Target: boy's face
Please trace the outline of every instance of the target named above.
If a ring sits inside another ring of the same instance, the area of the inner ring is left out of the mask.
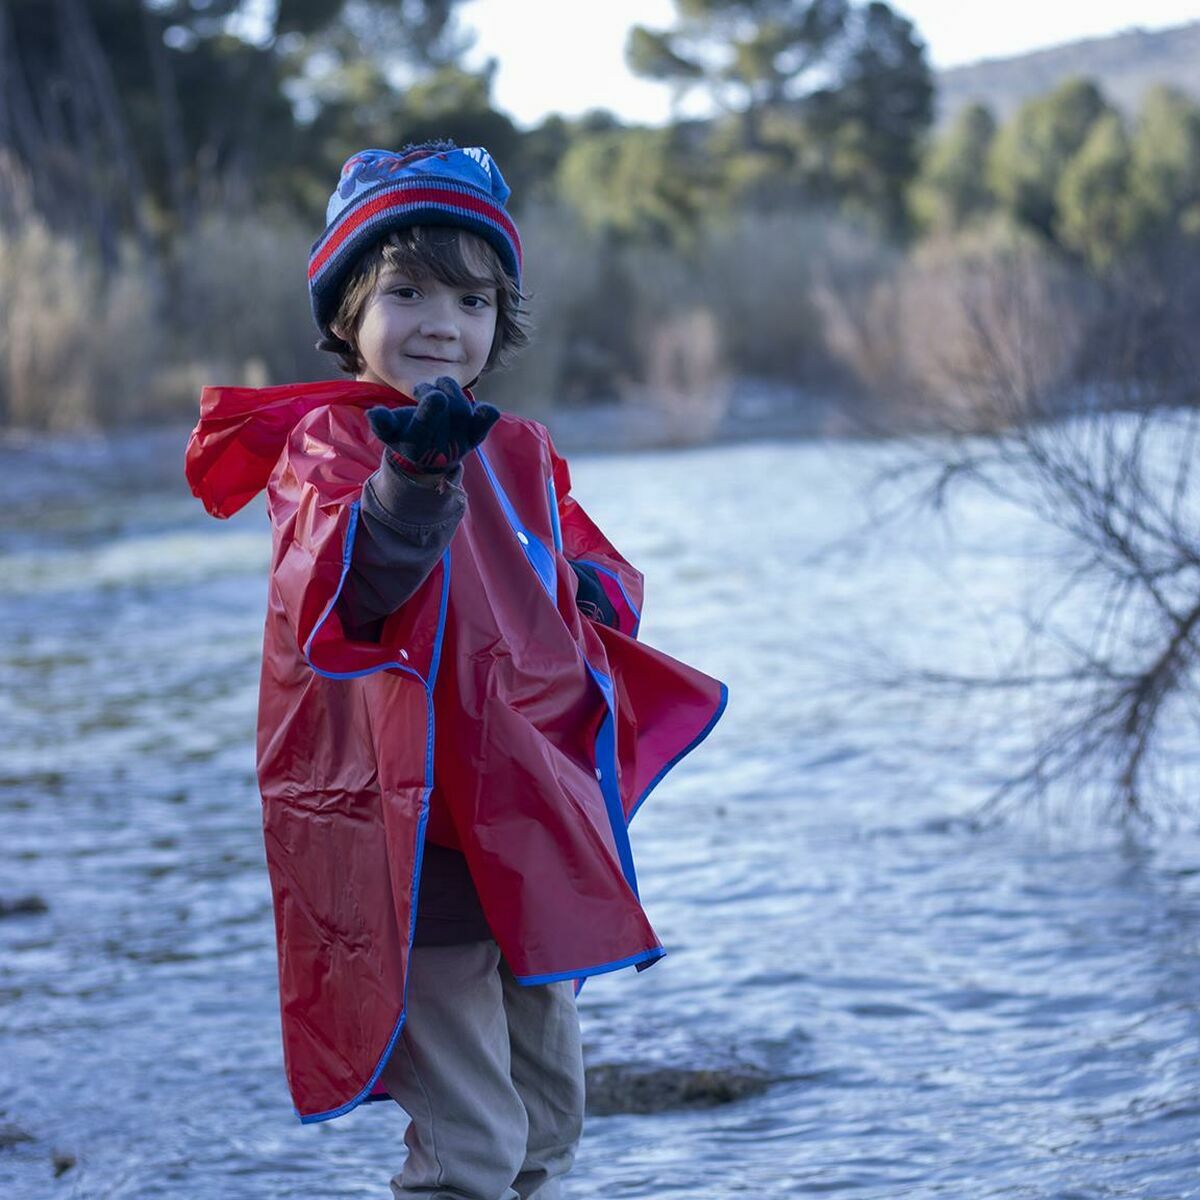
[[[417,384],[449,375],[464,387],[481,373],[491,350],[497,322],[497,296],[495,287],[458,287],[445,284],[431,275],[419,281],[386,264],[364,307],[355,340],[363,365],[358,380],[385,384],[411,397]]]

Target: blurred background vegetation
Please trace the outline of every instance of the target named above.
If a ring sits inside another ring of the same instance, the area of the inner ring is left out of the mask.
[[[1199,24],[1156,35],[1122,35],[1097,56],[1060,54],[1036,94],[1003,77],[994,106],[976,102],[964,71],[950,72],[942,104],[919,31],[886,4],[822,0],[676,0],[673,27],[630,30],[627,66],[682,98],[702,90],[717,116],[632,127],[604,110],[521,129],[491,102],[495,63],[470,71],[457,0],[5,0],[0,1],[0,426],[63,429],[191,417],[203,383],[265,384],[330,376],[333,360],[316,352],[303,270],[342,160],[354,150],[443,136],[488,147],[505,169],[525,243],[537,341],[521,362],[488,385],[489,399],[534,414],[612,404],[659,409],[682,439],[704,437],[749,396],[769,417],[823,432],[1001,428],[1086,392],[1126,405],[1148,384],[1158,403],[1190,404],[1196,396],[1196,314],[1200,309],[1200,103],[1147,67],[1171,48],[1197,47]]]

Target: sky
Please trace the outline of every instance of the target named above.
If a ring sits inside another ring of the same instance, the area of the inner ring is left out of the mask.
[[[491,56],[499,60],[492,101],[524,127],[535,124],[552,111],[574,116],[594,108],[608,108],[626,121],[663,124],[669,117],[669,88],[633,78],[624,64],[623,50],[628,28],[635,22],[659,29],[671,26],[675,10],[671,0],[575,0],[471,0],[460,9],[462,25],[479,36],[466,62],[475,67]],[[1200,19],[1200,0],[1002,0],[895,0],[892,7],[913,22],[925,41],[933,67],[941,68],[993,57],[1004,57],[1085,37],[1102,36],[1134,27],[1156,29]]]

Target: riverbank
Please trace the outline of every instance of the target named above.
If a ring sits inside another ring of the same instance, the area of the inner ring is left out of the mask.
[[[549,427],[557,448],[566,455],[631,453],[676,448],[719,441],[733,444],[774,439],[791,440],[849,432],[844,410],[833,400],[753,381],[744,381],[721,400],[718,413],[701,414],[691,426],[679,412],[661,404],[611,404],[553,411],[538,417]],[[95,495],[97,491],[115,487],[119,493],[166,492],[183,488],[183,456],[192,423],[175,423],[62,433],[0,429],[0,502],[20,509]]]

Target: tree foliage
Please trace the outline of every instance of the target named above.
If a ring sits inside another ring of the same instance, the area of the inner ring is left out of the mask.
[[[836,203],[863,211],[895,233],[904,229],[904,191],[916,170],[919,142],[931,119],[933,89],[924,49],[911,24],[881,2],[857,6],[838,0],[677,0],[678,24],[668,31],[634,27],[626,46],[627,61],[636,74],[671,84],[677,97],[702,86],[727,118],[714,143],[737,201],[759,203],[800,194],[818,202]]]
[[[580,217],[587,228],[624,238],[648,240],[671,246],[687,244],[698,225],[711,181],[706,177],[703,157],[690,151],[684,138],[675,129],[615,129],[587,133],[572,141],[558,168],[559,193]]]
[[[454,18],[463,0],[281,0],[270,6],[244,0],[5,0],[0,6],[0,222],[22,202],[56,228],[85,233],[110,264],[120,239],[131,234],[152,257],[207,210],[275,206],[317,225],[337,168],[351,150],[449,135],[462,144],[486,144],[504,165],[517,205],[529,198],[565,201],[590,225],[630,238],[686,243],[709,219],[823,206],[868,216],[881,231],[957,230],[994,211],[1101,270],[1136,248],[1200,236],[1200,109],[1185,94],[1162,87],[1148,94],[1134,123],[1124,121],[1089,80],[1074,80],[1027,104],[1000,129],[981,107],[967,108],[945,135],[928,142],[933,92],[924,47],[913,26],[884,3],[846,0],[676,0],[677,21],[670,29],[633,28],[626,49],[631,67],[684,93],[703,88],[718,105],[712,120],[676,121],[665,130],[632,129],[602,111],[574,121],[556,116],[523,133],[491,102],[495,63],[468,72],[459,61],[469,42]]]
[[[1056,192],[1057,234],[1063,245],[1076,252],[1094,267],[1103,269],[1109,265],[1128,242],[1130,212],[1129,195],[1130,148],[1122,120],[1116,112],[1107,112],[1094,122],[1084,143],[1063,169]]]
[[[1178,232],[1190,237],[1200,237],[1200,106],[1178,89],[1157,87],[1147,93],[1140,111],[1132,139],[1129,183],[1131,233],[1138,240],[1162,240]]]
[[[654,31],[640,25],[632,28],[625,53],[633,73],[672,84],[678,95],[703,84],[721,109],[747,115],[744,127],[748,146],[753,147],[758,132],[756,118],[762,109],[794,97],[815,68],[829,60],[837,39],[845,29],[849,11],[847,0],[687,0],[675,0],[680,19],[674,29]]]
[[[933,86],[925,58],[925,48],[910,22],[896,14],[887,4],[874,2],[854,14],[848,24],[837,81],[812,93],[805,106],[806,122],[817,144],[832,146],[830,180],[839,197],[852,201],[850,206],[880,218],[885,229],[897,235],[905,230],[905,191],[918,169],[920,144],[932,118]]]
[[[962,110],[946,133],[926,147],[919,173],[909,197],[914,218],[923,230],[959,230],[990,211],[996,201],[986,181],[987,161],[997,127],[994,116],[985,105],[973,104]]]
[[[405,113],[394,73],[407,70],[409,79],[451,70],[467,43],[453,22],[457,0],[280,0],[256,26],[244,0],[6,0],[0,7],[0,154],[29,179],[35,209],[57,226],[89,231],[109,262],[120,234],[132,231],[147,248],[190,222],[198,207],[274,199],[314,207],[317,172],[327,192],[329,165],[374,133],[390,145]],[[309,153],[314,124],[319,151]]]
[[[1176,89],[1161,87],[1148,91],[1132,124],[1110,106],[1093,82],[1076,80],[1026,104],[996,135],[988,158],[988,183],[993,202],[1015,221],[1102,272],[1123,258],[1146,250],[1160,253],[1179,240],[1200,239],[1200,106]],[[944,203],[954,191],[944,172],[936,176],[931,155],[920,185],[939,192]],[[936,160],[949,165],[953,158],[957,135],[949,135]],[[913,203],[922,202],[917,188]]]
[[[923,231],[958,230],[997,209],[1015,225],[1037,233],[1045,241],[1105,273],[1126,256],[1150,251],[1160,255],[1180,240],[1200,239],[1200,105],[1177,89],[1161,86],[1148,90],[1133,122],[1110,106],[1094,83],[1076,79],[1028,103],[998,131],[989,112],[976,104],[963,110],[947,131],[928,146],[908,199],[915,220]]]
[[[1103,115],[1112,111],[1094,82],[1077,78],[1066,82],[1047,95],[1027,101],[997,135],[989,160],[989,181],[1000,203],[1021,223],[1053,239],[1058,218],[1057,197],[1059,181],[1070,159],[1081,149],[1094,123]]]

